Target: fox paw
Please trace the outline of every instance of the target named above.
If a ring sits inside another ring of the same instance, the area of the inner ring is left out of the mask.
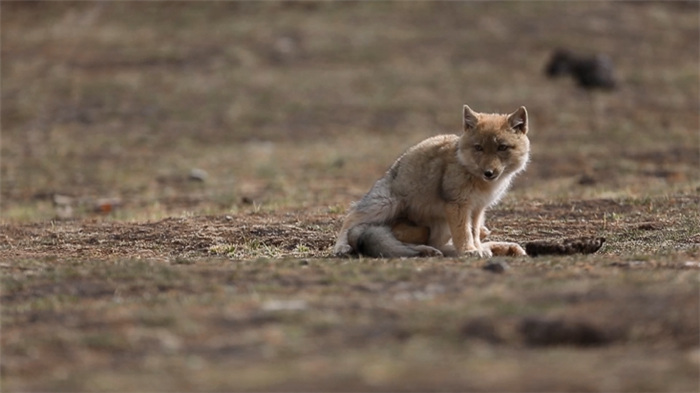
[[[414,246],[414,249],[418,252],[420,257],[442,257],[443,253],[439,250],[435,248],[425,245],[422,245],[418,246]]]
[[[350,245],[346,244],[344,245],[339,245],[334,248],[333,253],[335,257],[348,257],[353,254],[354,250],[353,249]]]
[[[482,247],[481,251],[477,249],[472,250],[468,250],[464,252],[465,257],[466,256],[471,256],[483,258],[488,258],[492,256],[493,255],[491,250],[490,249],[486,247]]]
[[[489,248],[493,255],[500,256],[523,256],[527,255],[524,249],[520,245],[516,243],[506,242],[490,242],[483,244],[483,248]]]
[[[484,226],[483,225],[480,229],[480,232],[479,237],[482,241],[491,234],[491,230]]]

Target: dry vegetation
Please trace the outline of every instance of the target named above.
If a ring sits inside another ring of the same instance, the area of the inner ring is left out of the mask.
[[[2,274],[2,389],[8,391],[226,391],[230,390],[417,391],[697,391],[700,387],[700,114],[700,21],[697,2],[402,2],[358,3],[272,2],[2,3],[2,107],[0,263]],[[437,132],[458,132],[463,103],[479,111],[507,112],[526,104],[532,119],[533,162],[504,201],[487,216],[494,238],[521,242],[601,235],[607,242],[596,255],[499,259],[340,260],[329,257],[335,234],[348,203],[360,197],[404,148]],[[621,89],[609,93],[583,92],[570,80],[547,80],[541,70],[555,47],[609,54],[615,62]],[[506,267],[502,275],[483,268],[490,263]]]

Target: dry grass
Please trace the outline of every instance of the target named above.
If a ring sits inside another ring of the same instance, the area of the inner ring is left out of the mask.
[[[700,133],[699,21],[697,3],[550,2],[262,3],[130,3],[2,3],[2,107],[0,261],[2,272],[2,389],[10,391],[320,390],[384,391],[431,390],[528,391],[693,391],[699,389]],[[482,269],[486,262],[478,259],[342,260],[328,257],[346,206],[363,194],[405,147],[437,132],[457,132],[464,102],[479,111],[507,112],[526,104],[532,119],[533,162],[505,200],[487,218],[496,238],[521,242],[583,236],[605,236],[604,248],[595,255],[506,259],[509,268],[501,275]],[[612,55],[622,86],[609,94],[581,92],[570,80],[549,81],[541,73],[550,51],[557,46]]]
[[[533,162],[515,190],[534,198],[644,195],[674,191],[694,191],[698,186],[698,126],[697,19],[679,5],[601,3],[593,7],[585,4],[553,5],[427,3],[387,5],[333,4],[296,5],[227,3],[197,7],[155,4],[140,5],[138,13],[123,4],[81,5],[61,4],[7,4],[3,18],[3,78],[2,211],[4,219],[35,220],[55,217],[48,197],[55,192],[89,200],[117,196],[123,203],[117,218],[159,218],[187,211],[217,213],[248,209],[243,200],[270,206],[344,205],[358,197],[400,152],[412,143],[439,132],[455,132],[460,128],[459,107],[466,102],[478,110],[507,112],[525,103],[532,115]],[[552,47],[561,46],[613,54],[623,87],[612,95],[596,94],[592,102],[568,80],[550,82],[541,73]],[[192,167],[204,169],[211,175],[203,185],[185,181]],[[575,184],[583,175],[594,180],[594,187]],[[268,17],[275,21],[274,28],[262,28]]]

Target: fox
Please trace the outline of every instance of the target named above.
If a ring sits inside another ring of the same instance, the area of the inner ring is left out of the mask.
[[[485,210],[499,202],[506,192],[515,176],[525,170],[530,158],[530,143],[528,137],[528,113],[523,105],[510,114],[477,113],[465,104],[463,110],[463,131],[461,135],[451,134],[437,135],[424,140],[405,151],[359,201],[352,204],[344,220],[333,249],[334,256],[345,257],[356,255],[376,258],[449,257],[467,256],[490,257],[494,255],[511,256],[528,255],[519,244],[510,242],[484,242],[490,231],[485,225]]]

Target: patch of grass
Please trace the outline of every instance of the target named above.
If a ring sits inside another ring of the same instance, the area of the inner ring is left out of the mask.
[[[232,259],[255,258],[279,258],[285,255],[284,251],[277,247],[266,244],[257,239],[252,239],[241,244],[231,245],[233,244],[220,244],[210,247],[210,252],[215,255],[222,255]]]

